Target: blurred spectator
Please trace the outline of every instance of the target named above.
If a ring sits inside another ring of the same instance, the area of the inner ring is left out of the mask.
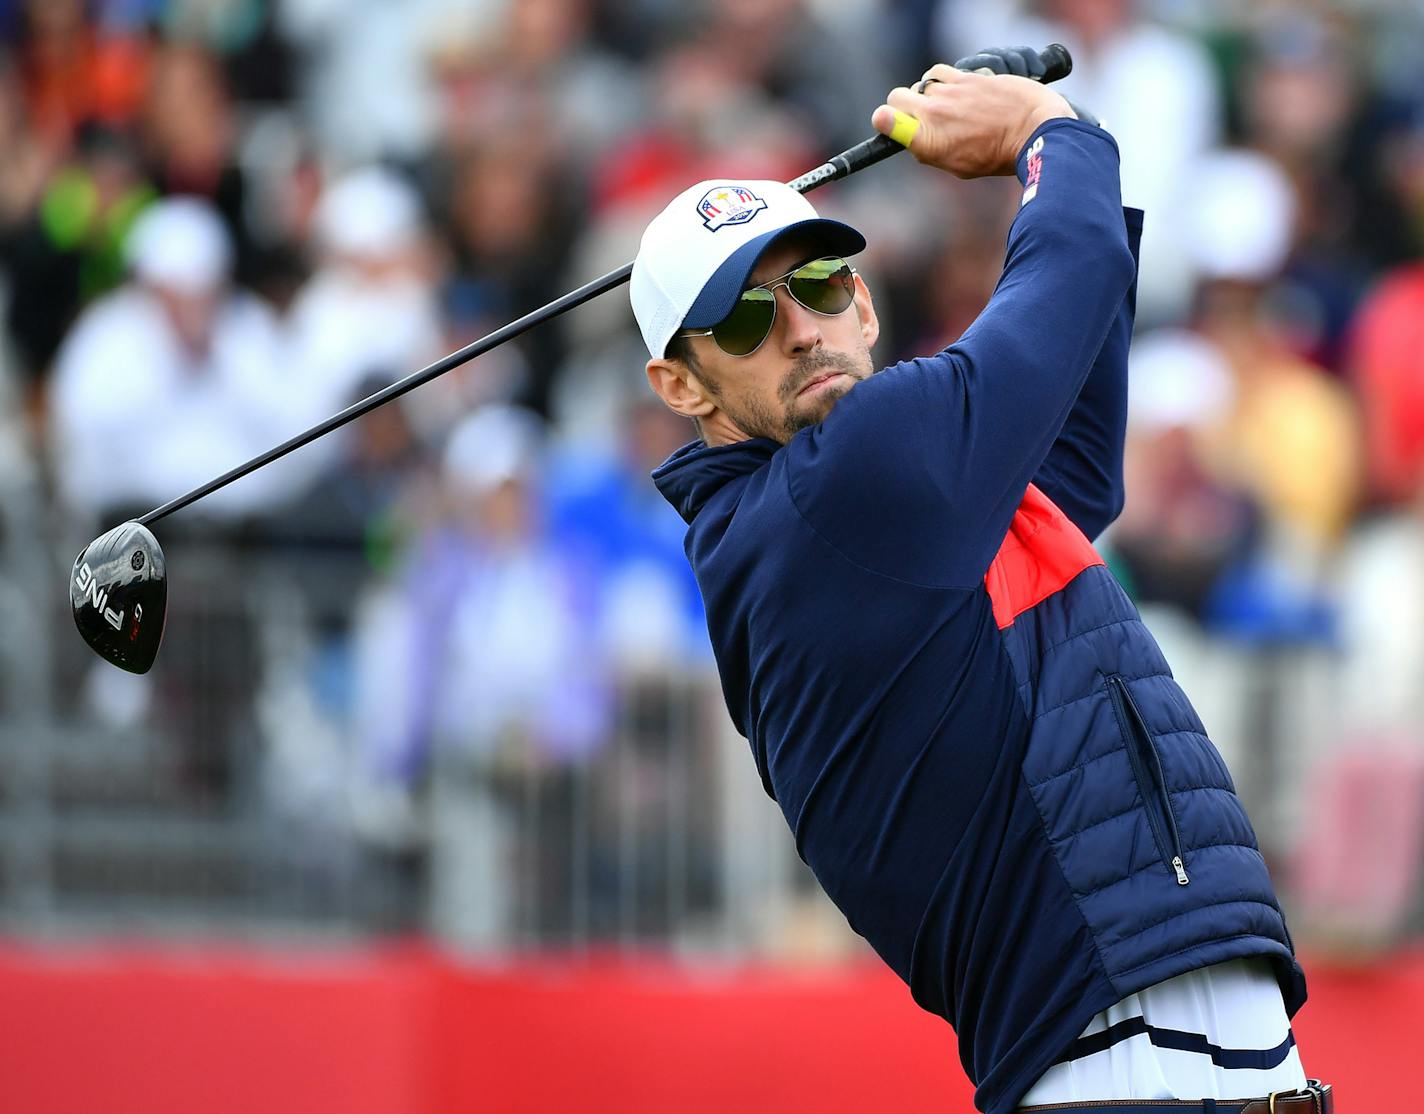
[[[314,423],[348,404],[375,369],[399,379],[443,353],[441,325],[421,203],[413,188],[394,172],[372,167],[351,173],[325,188],[311,222],[318,267],[297,295],[290,311],[291,359],[295,390],[291,405]],[[313,475],[333,466],[345,435],[339,432],[304,449],[304,465]],[[411,402],[428,414],[451,395],[449,383],[425,387],[426,397]],[[452,417],[434,412],[434,417],[447,423]]]
[[[601,714],[593,655],[588,653],[591,587],[551,541],[540,518],[540,426],[529,412],[492,405],[474,413],[456,428],[444,453],[442,518],[415,541],[405,560],[395,604],[398,623],[365,632],[392,651],[380,667],[387,680],[372,679],[369,691],[383,709],[369,718],[371,761],[385,775],[410,780],[419,776],[434,748],[446,747],[519,763],[566,759],[586,752],[600,742]]]
[[[1356,506],[1360,449],[1353,402],[1337,381],[1293,353],[1271,311],[1268,290],[1288,260],[1295,223],[1295,195],[1280,169],[1267,158],[1245,152],[1225,152],[1203,162],[1187,225],[1194,261],[1204,280],[1198,296],[1198,328],[1223,353],[1234,376],[1236,403],[1232,417],[1219,432],[1212,454],[1216,465],[1256,494],[1266,512],[1280,551],[1291,555],[1312,582],[1321,574],[1320,561],[1340,539]]]
[[[251,187],[246,193],[245,216],[251,235],[253,258],[250,285],[285,316],[317,262],[315,225],[317,211],[329,177],[321,165],[315,143],[294,114],[281,108],[262,113],[248,130],[241,144],[241,162]]]
[[[65,144],[81,124],[95,120],[115,124],[131,119],[145,86],[149,47],[138,29],[124,26],[96,27],[88,18],[85,0],[24,0],[24,16],[17,54],[24,79],[30,114],[37,131],[50,143]]]
[[[358,605],[373,578],[389,575],[430,495],[427,453],[414,436],[403,399],[383,405],[351,425],[331,466],[291,504],[265,520],[264,527],[285,582],[294,593],[280,644],[265,663],[260,706],[268,749],[263,757],[266,803],[273,813],[305,832],[303,839],[315,853],[317,874],[331,875],[352,866],[340,847],[310,847],[313,840],[338,843],[351,831],[353,794],[357,800],[356,820],[386,846],[404,841],[410,833],[392,826],[410,820],[407,797],[372,785],[362,770],[357,749],[358,685],[368,680],[356,674]],[[390,382],[391,375],[377,372],[358,384],[349,402],[355,403]],[[376,815],[381,805],[395,806],[402,816]]]
[[[67,504],[93,521],[155,506],[276,444],[291,429],[280,339],[275,318],[259,301],[228,284],[232,251],[220,219],[207,204],[189,197],[156,202],[136,223],[126,244],[133,279],[86,310],[59,352],[54,376],[51,413],[58,484]],[[204,499],[197,513],[230,518],[270,506],[283,492],[284,470],[273,465]]]
[[[225,74],[237,98],[245,103],[289,101],[294,93],[293,50],[279,33],[275,0],[116,0],[114,7],[132,9],[151,7],[159,18],[166,38],[172,41],[198,42],[221,58]]]
[[[1372,513],[1353,530],[1341,558],[1338,583],[1343,617],[1345,722],[1355,730],[1424,743],[1424,687],[1419,684],[1424,672],[1424,470],[1424,265],[1410,264],[1387,274],[1362,305],[1353,338],[1351,364],[1363,415],[1366,472]]]
[[[1388,274],[1362,304],[1355,326],[1351,363],[1364,417],[1369,494],[1388,505],[1415,505],[1424,489],[1424,265],[1412,264]]]
[[[449,440],[443,461],[443,515],[412,545],[397,587],[373,599],[363,610],[358,665],[362,673],[360,727],[376,784],[415,786],[433,769],[431,812],[431,902],[436,931],[463,944],[490,943],[509,927],[522,876],[554,887],[537,907],[566,917],[570,770],[607,739],[610,696],[591,634],[592,587],[552,541],[540,517],[542,427],[531,412],[488,406],[459,424]],[[545,802],[537,814],[548,827],[516,843],[512,807],[520,798]]]
[[[1424,515],[1424,504],[1417,495],[1414,503],[1391,514],[1378,516],[1355,531],[1342,552],[1337,584],[1342,615],[1341,723],[1348,733],[1409,740],[1424,754],[1424,644]]]
[[[1281,9],[1265,18],[1253,33],[1250,52],[1239,68],[1244,135],[1250,143],[1277,161],[1293,177],[1332,173],[1342,155],[1346,128],[1355,109],[1356,90],[1347,41],[1318,14],[1304,9]]]
[[[1357,190],[1350,182],[1358,176],[1350,129],[1358,117],[1358,92],[1346,40],[1318,15],[1302,11],[1284,11],[1265,18],[1252,37],[1252,49],[1238,71],[1244,143],[1268,156],[1289,178],[1295,199],[1291,253],[1273,297],[1295,351],[1331,370],[1338,368],[1346,329],[1364,283],[1363,261],[1355,242]]]
[[[1378,268],[1401,264],[1424,253],[1424,92],[1409,66],[1416,88],[1403,92],[1395,90],[1364,103],[1360,116],[1347,128],[1348,146],[1341,170],[1343,181],[1353,194],[1350,232],[1367,262]]]
[[[559,297],[566,290],[567,258],[577,229],[551,149],[508,130],[484,135],[479,141],[455,153],[445,204],[453,266],[444,286],[444,303],[452,331],[450,348],[462,345]],[[518,339],[509,347],[458,372],[467,402],[516,397],[541,413],[547,412],[550,384],[565,355],[564,322],[555,319]]]
[[[427,454],[413,432],[404,399],[384,404],[351,425],[337,442],[338,450],[330,464],[306,489],[265,519],[262,531],[292,565],[290,580],[315,604],[310,633],[313,650],[309,677],[319,708],[346,729],[352,712],[351,641],[352,605],[374,574],[389,573],[400,549],[409,542],[429,480]],[[353,404],[378,391],[391,380],[388,374],[376,373],[358,384],[347,404]]]
[[[35,403],[43,401],[41,388],[57,349],[82,306],[116,286],[125,275],[122,245],[136,218],[156,193],[142,173],[135,149],[123,134],[95,124],[81,128],[73,157],[50,174],[33,207],[11,227],[4,246],[5,261],[13,281],[6,322],[18,350],[20,370],[36,387]]]
[[[11,230],[25,219],[38,199],[57,154],[54,145],[43,143],[43,137],[36,133],[27,105],[21,76],[11,56],[0,54],[0,229],[8,239]]]
[[[1259,510],[1246,492],[1211,474],[1204,456],[1204,439],[1227,419],[1235,402],[1232,376],[1221,353],[1205,339],[1182,331],[1162,331],[1137,338],[1131,355],[1129,425],[1125,460],[1126,500],[1122,516],[1112,525],[1108,540],[1114,567],[1139,602],[1171,605],[1200,622],[1209,618],[1212,597],[1224,579],[1250,559],[1259,534]]]
[[[647,477],[690,437],[688,423],[656,400],[644,396],[627,404],[620,427],[607,447],[582,443],[551,454],[548,484],[551,526],[556,545],[595,573],[602,648],[613,664],[632,670],[678,671],[707,662],[710,649],[700,594],[683,551],[685,526],[664,500],[659,503]]]
[[[953,183],[938,192],[942,217],[894,254],[885,253],[876,262],[888,272],[876,285],[889,293],[880,299],[891,311],[888,317],[889,336],[882,339],[878,347],[880,352],[932,353],[958,340],[985,305],[1002,272],[1004,235],[1020,203],[1021,190],[964,188],[965,183]]]
[[[409,421],[407,400],[401,399],[381,405],[349,426],[349,436],[341,440],[339,459],[267,524],[275,540],[320,553],[362,556],[378,569],[386,569],[396,547],[411,529],[401,508],[405,497],[425,472],[426,454]],[[383,388],[394,378],[387,372],[375,372],[360,381],[343,405],[354,405]]]
[[[252,282],[255,268],[252,240],[247,224],[248,184],[236,157],[236,118],[217,57],[198,45],[175,43],[163,47],[156,55],[140,121],[139,137],[152,179],[162,193],[197,196],[208,200],[221,215],[235,250],[235,275],[242,283]]]

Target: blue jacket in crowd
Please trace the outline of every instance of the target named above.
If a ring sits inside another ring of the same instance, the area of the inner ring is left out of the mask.
[[[685,545],[704,598],[727,705],[793,831],[798,850],[847,919],[909,986],[916,1002],[951,1022],[981,1110],[1005,1114],[1098,1013],[1132,993],[1186,971],[1240,957],[1270,956],[1292,1015],[1305,1000],[1305,985],[1263,859],[1226,767],[1137,612],[1089,542],[1118,514],[1140,213],[1120,208],[1116,143],[1102,129],[1058,119],[1040,128],[1018,160],[1027,194],[1010,233],[1006,265],[992,300],[963,338],[940,354],[891,366],[855,387],[820,425],[801,431],[785,447],[766,439],[681,449],[653,475],[689,526]]]

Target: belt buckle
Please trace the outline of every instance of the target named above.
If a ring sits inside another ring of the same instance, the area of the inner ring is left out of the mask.
[[[1298,1094],[1309,1094],[1312,1099],[1313,1109],[1323,1110],[1323,1099],[1318,1087],[1319,1080],[1307,1080],[1307,1088],[1303,1093],[1295,1089],[1287,1091],[1273,1091],[1268,1094],[1268,1114],[1277,1114],[1277,1098],[1281,1096],[1292,1096]]]

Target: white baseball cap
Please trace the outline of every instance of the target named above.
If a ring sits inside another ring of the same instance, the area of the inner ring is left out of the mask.
[[[414,188],[398,175],[381,167],[368,167],[349,174],[325,188],[314,214],[314,228],[321,243],[328,250],[347,255],[379,259],[395,255],[410,246],[417,238],[421,225],[420,200]]]
[[[189,294],[205,294],[221,286],[230,274],[232,251],[228,233],[218,213],[209,203],[195,197],[176,196],[155,201],[144,210],[128,233],[124,248],[129,266],[138,278],[153,285]]]
[[[1290,255],[1295,229],[1297,204],[1295,187],[1282,167],[1270,158],[1250,150],[1220,150],[1198,161],[1192,172],[1190,198],[1185,214],[1185,243],[1188,257],[1205,278],[1265,282],[1277,275]]]
[[[460,487],[475,492],[486,492],[509,480],[531,476],[538,467],[545,438],[543,422],[533,411],[513,405],[491,404],[480,408],[462,419],[454,428],[445,447],[443,462],[445,477]]]
[[[781,182],[762,180],[705,180],[683,191],[647,226],[632,270],[630,294],[634,314],[650,354],[661,358],[671,337],[680,329],[710,329],[728,315],[762,254],[782,235],[793,230],[812,231],[832,253],[850,255],[865,249],[864,237],[848,225],[821,217],[802,195]]]

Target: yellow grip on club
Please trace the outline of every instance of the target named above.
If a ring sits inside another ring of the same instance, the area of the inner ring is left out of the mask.
[[[910,145],[920,126],[920,120],[897,109],[892,109],[894,120],[888,137],[907,149]]]

